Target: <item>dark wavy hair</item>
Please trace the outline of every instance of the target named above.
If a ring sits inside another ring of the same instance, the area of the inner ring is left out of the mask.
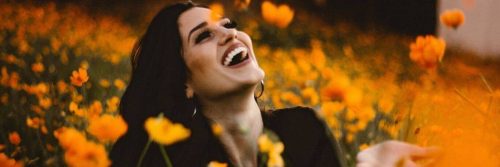
[[[205,7],[189,2],[170,5],[162,9],[152,20],[146,32],[133,49],[131,58],[133,70],[129,85],[121,99],[120,108],[120,113],[128,124],[128,132],[116,142],[110,154],[114,166],[135,166],[141,153],[148,139],[144,127],[144,122],[148,117],[152,117],[162,113],[170,119],[175,122],[181,123],[185,125],[189,125],[195,107],[194,98],[188,99],[185,92],[186,87],[185,83],[189,72],[182,56],[182,44],[179,30],[178,21],[179,16],[184,12],[194,7]],[[162,162],[158,147],[150,147],[145,159],[143,165],[148,166],[155,164],[146,165],[150,162]]]

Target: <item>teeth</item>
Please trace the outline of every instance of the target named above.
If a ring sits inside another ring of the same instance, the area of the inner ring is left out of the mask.
[[[231,61],[235,55],[236,55],[241,52],[243,52],[242,59],[246,57],[247,56],[246,51],[248,50],[244,47],[238,47],[228,53],[227,57],[225,58],[224,65],[227,66],[228,66]]]

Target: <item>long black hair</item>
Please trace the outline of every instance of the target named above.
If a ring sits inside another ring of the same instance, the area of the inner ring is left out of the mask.
[[[179,16],[184,12],[194,7],[204,7],[190,2],[174,4],[163,8],[152,20],[146,32],[133,49],[131,58],[132,62],[132,74],[129,85],[121,99],[120,108],[120,113],[127,123],[128,127],[127,133],[116,142],[110,154],[113,166],[135,166],[142,150],[148,139],[144,127],[144,122],[148,117],[152,117],[162,113],[173,121],[187,125],[189,124],[195,107],[194,98],[186,98],[186,82],[188,74],[188,70],[186,65],[182,56],[182,44],[179,30],[178,21]],[[153,155],[144,159],[145,165],[149,161],[154,162],[154,159],[161,158],[158,152],[158,156]],[[158,147],[151,147],[149,152],[157,152]]]

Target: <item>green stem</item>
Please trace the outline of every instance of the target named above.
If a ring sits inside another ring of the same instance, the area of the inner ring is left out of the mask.
[[[172,164],[170,160],[168,154],[167,156],[167,152],[166,152],[164,147],[163,146],[159,144],[158,146],[159,146],[161,152],[167,166],[168,167],[172,167]]]
[[[152,140],[150,139],[145,146],[141,154],[138,162],[136,166],[139,167],[140,167],[145,156],[148,150],[150,145],[152,142]]]

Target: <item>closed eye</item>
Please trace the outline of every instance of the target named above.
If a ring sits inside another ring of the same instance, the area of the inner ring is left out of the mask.
[[[197,44],[210,37],[212,34],[209,30],[205,30],[199,34],[196,38],[195,40],[195,44]]]
[[[228,18],[228,21],[224,24],[223,25],[224,27],[230,29],[237,28],[237,23],[234,21],[230,21]]]

